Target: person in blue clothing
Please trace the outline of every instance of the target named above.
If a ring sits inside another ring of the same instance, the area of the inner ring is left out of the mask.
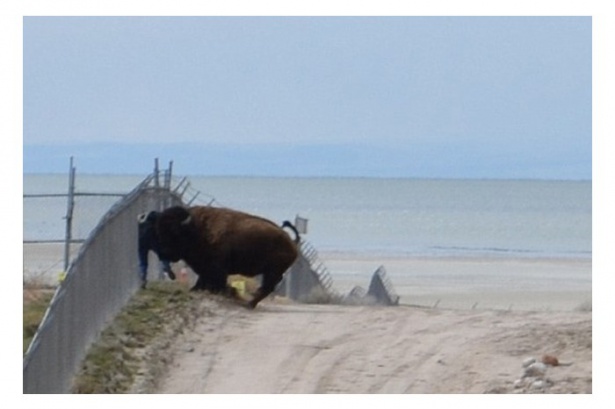
[[[155,222],[158,213],[153,211],[139,215],[138,220],[138,229],[139,227],[138,242],[139,270],[139,275],[141,282],[141,288],[146,288],[147,281],[148,259],[148,255],[149,251],[152,251],[158,255],[158,243],[155,236]],[[169,261],[159,258],[163,271],[171,280],[175,280],[175,275],[172,270]]]

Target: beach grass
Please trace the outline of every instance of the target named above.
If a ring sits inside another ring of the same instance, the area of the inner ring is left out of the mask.
[[[161,282],[151,282],[146,290],[140,290],[107,328],[102,333],[98,340],[89,350],[74,385],[73,392],[78,393],[127,393],[132,386],[145,360],[159,361],[163,358],[162,353],[169,345],[160,346],[160,350],[143,353],[148,346],[155,345],[157,337],[166,330],[181,330],[181,325],[191,318],[195,294],[189,292],[187,288],[177,283]],[[174,323],[170,328],[169,323]]]
[[[53,289],[32,282],[24,283],[23,294],[23,354],[25,354],[43,318],[49,304],[53,296]]]
[[[73,387],[73,393],[130,393],[135,385],[155,382],[156,376],[165,366],[169,358],[168,353],[172,338],[181,333],[203,315],[211,312],[203,310],[202,295],[198,292],[190,292],[187,283],[162,281],[149,282],[147,289],[139,290],[89,349]],[[252,293],[258,285],[253,279],[237,276],[233,276],[228,283]]]

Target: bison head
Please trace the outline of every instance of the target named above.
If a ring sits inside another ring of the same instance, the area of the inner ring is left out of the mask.
[[[175,262],[185,257],[186,252],[194,242],[196,238],[196,230],[190,214],[187,209],[177,206],[166,209],[158,215],[156,222],[156,232],[159,248],[159,257]]]

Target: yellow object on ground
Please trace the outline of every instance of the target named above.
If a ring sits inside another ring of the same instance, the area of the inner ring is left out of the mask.
[[[236,289],[240,296],[244,296],[245,294],[245,281],[241,280],[235,280],[230,283],[230,286]]]

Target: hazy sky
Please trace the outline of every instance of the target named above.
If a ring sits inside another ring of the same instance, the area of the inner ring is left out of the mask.
[[[65,171],[69,154],[75,156],[82,169],[99,172],[134,171],[125,161],[115,161],[118,150],[128,152],[136,163],[151,162],[153,154],[177,162],[186,173],[244,173],[270,175],[315,175],[431,177],[482,177],[592,179],[592,21],[590,17],[495,17],[283,18],[195,17],[181,18],[25,17],[24,22],[24,171]],[[310,153],[295,170],[275,155],[301,155],[301,151]],[[242,166],[223,165],[220,157],[236,151]]]

